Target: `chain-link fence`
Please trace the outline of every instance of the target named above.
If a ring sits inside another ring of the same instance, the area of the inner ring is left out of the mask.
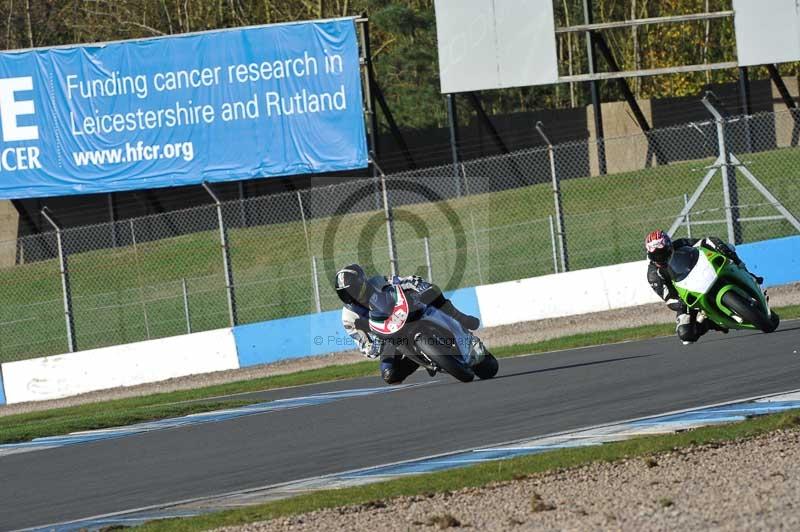
[[[449,289],[485,284],[642,259],[644,234],[655,228],[673,228],[677,236],[715,235],[741,243],[799,234],[800,175],[800,113],[790,111],[685,125],[597,143],[588,141],[547,146],[451,165],[256,198],[206,206],[147,217],[60,231],[65,261],[61,268],[56,231],[0,244],[0,362],[68,351],[68,328],[73,327],[76,348],[80,350],[230,326],[233,317],[242,324],[334,309],[339,305],[330,283],[337,268],[354,261],[363,264],[373,273],[390,273],[394,256],[400,274],[420,274]],[[607,175],[599,174],[598,149],[606,150]],[[705,183],[702,195],[694,192]],[[225,253],[230,265],[227,277]]]

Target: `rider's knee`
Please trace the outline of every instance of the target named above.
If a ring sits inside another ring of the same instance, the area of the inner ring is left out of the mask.
[[[697,341],[704,331],[701,331],[696,321],[692,319],[691,315],[687,313],[677,315],[676,320],[677,325],[675,329],[680,340],[685,343],[692,343]]]
[[[700,335],[697,330],[696,324],[687,324],[685,325],[679,325],[677,328],[677,334],[680,340],[685,343],[694,343],[699,339]]]
[[[388,384],[397,384],[401,383],[409,376],[416,371],[418,365],[409,359],[401,356],[395,356],[391,357],[386,357],[382,360],[381,367],[381,375],[384,381]]]

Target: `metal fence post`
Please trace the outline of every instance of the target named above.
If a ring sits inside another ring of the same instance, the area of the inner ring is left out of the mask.
[[[483,276],[481,264],[480,253],[479,241],[477,235],[476,225],[475,223],[473,209],[469,209],[469,212],[472,230],[476,256],[476,264],[479,282],[482,286],[483,283]],[[467,181],[465,181],[465,193],[468,197],[470,193]],[[463,163],[462,165],[462,172],[463,170]]]
[[[250,226],[249,221],[247,204],[245,196],[245,186],[243,181],[239,181],[238,184],[239,201],[239,205],[241,221],[241,227],[245,228]]]
[[[44,207],[40,212],[45,219],[56,231],[57,245],[59,257],[60,272],[62,283],[63,299],[69,352],[76,352],[78,348],[76,338],[70,281],[67,256],[64,249],[63,243],[62,232],[60,227],[51,216],[48,208]]]
[[[685,221],[686,225],[687,235],[688,238],[692,238],[691,221],[690,214],[687,212],[685,216]],[[689,204],[689,199],[688,194],[684,193],[684,207],[685,207]]]
[[[454,169],[454,176],[456,180],[456,191],[457,197],[461,197],[461,179],[459,175],[460,156],[459,149],[459,128],[455,94],[447,94],[445,98],[448,117],[451,149],[452,158],[452,162]]]
[[[321,302],[320,289],[318,271],[317,260],[316,256],[311,256],[312,268],[312,281],[315,301],[316,311],[317,313],[321,313],[322,309]]]
[[[182,286],[182,290],[184,309],[187,331],[188,335],[192,333],[191,322],[190,310],[189,305],[189,299],[187,283],[185,278],[181,279]]]
[[[740,244],[740,227],[738,201],[738,192],[735,171],[732,165],[726,142],[725,120],[721,113],[717,110],[710,100],[708,93],[702,100],[703,104],[714,117],[717,130],[719,154],[722,164],[722,176],[725,213],[728,236],[728,241],[734,244]]]
[[[554,225],[553,216],[549,214],[549,224],[551,240],[552,254],[553,261],[554,267],[554,273],[559,273],[558,266],[557,248],[556,241],[556,237]]]
[[[373,166],[379,174],[380,184],[382,193],[383,207],[385,215],[391,272],[392,276],[399,275],[399,268],[396,245],[392,209],[389,200],[385,174],[372,157],[373,161]]]
[[[555,212],[556,232],[558,236],[561,259],[561,272],[569,272],[569,259],[567,245],[567,238],[563,208],[563,204],[559,178],[556,170],[555,159],[555,148],[546,135],[544,131],[542,122],[537,122],[535,126],[536,129],[548,147],[548,155],[550,167],[555,208]]]
[[[132,244],[135,252],[137,251],[137,243],[134,225],[134,220],[133,218],[129,220]]]
[[[238,320],[234,287],[233,273],[231,265],[230,254],[230,249],[227,231],[225,226],[222,205],[219,199],[205,181],[202,185],[212,198],[216,205],[217,214],[225,273],[230,322],[232,327],[238,325]]]
[[[302,199],[301,192],[298,190],[296,193],[297,198],[305,237],[308,256],[311,257],[311,250],[310,241],[305,210]]]
[[[433,283],[433,273],[429,237],[425,236],[423,240],[425,257],[427,268],[427,278],[428,282]]]

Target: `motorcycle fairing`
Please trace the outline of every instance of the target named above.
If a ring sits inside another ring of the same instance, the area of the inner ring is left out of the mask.
[[[395,284],[395,304],[390,315],[385,320],[381,321],[370,319],[369,326],[372,331],[384,335],[389,335],[394,334],[401,330],[408,320],[409,312],[409,305],[408,300],[401,287]]]
[[[468,365],[473,366],[479,364],[483,359],[485,354],[481,344],[472,333],[468,331],[454,318],[437,308],[432,306],[427,306],[423,314],[423,319],[428,319],[437,325],[451,332],[464,362]]]

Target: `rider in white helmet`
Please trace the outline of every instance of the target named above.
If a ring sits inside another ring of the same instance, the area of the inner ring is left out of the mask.
[[[381,375],[387,384],[396,384],[402,382],[420,366],[402,354],[402,345],[395,347],[370,330],[369,321],[379,325],[389,319],[395,304],[394,295],[394,285],[399,285],[405,293],[410,294],[424,305],[432,305],[454,318],[468,330],[476,330],[480,325],[479,318],[461,313],[444,295],[439,287],[416,276],[390,278],[379,276],[368,279],[363,269],[357,264],[352,264],[337,271],[335,285],[336,292],[343,304],[342,320],[344,328],[354,340],[363,354],[369,358],[381,358]]]

